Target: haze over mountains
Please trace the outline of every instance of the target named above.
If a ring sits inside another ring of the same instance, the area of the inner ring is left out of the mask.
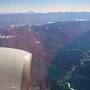
[[[34,12],[31,12],[27,13],[18,13],[14,14],[16,13],[9,14],[11,13],[5,14],[0,14],[0,27],[2,27],[14,24],[16,25],[19,24],[25,24],[26,25],[27,24],[32,25],[36,25],[45,24],[50,22],[54,22],[67,21],[90,21],[90,12],[63,12],[49,13],[40,13]]]

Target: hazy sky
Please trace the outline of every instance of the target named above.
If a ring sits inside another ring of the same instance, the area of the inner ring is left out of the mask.
[[[90,12],[90,0],[0,0],[0,13],[15,12],[27,12],[33,10],[31,11],[44,12],[51,12],[66,11],[70,11],[68,12],[74,11],[72,12],[76,11],[74,12],[78,11],[83,12],[88,12],[86,11]]]

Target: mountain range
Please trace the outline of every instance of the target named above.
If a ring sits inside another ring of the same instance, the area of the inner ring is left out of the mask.
[[[48,13],[42,13],[32,12],[28,12],[26,13],[13,13],[9,14],[11,13],[5,14],[0,14],[0,27],[3,27],[14,24],[16,25],[19,24],[24,24],[27,25],[25,24],[34,25],[38,25],[45,24],[53,22],[69,21],[90,21],[90,12],[58,12],[54,13],[56,12]]]

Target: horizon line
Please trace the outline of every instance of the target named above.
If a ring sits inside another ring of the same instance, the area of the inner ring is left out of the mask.
[[[54,11],[44,12],[32,11],[27,11],[29,12],[25,11],[27,12],[0,12],[0,14],[17,14],[22,13],[20,14],[28,13],[32,14],[37,13],[45,14],[50,13],[90,13],[90,11]]]

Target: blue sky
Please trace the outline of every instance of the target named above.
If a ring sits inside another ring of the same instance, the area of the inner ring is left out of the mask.
[[[33,10],[31,11],[44,12],[57,12],[61,11],[65,12],[64,11],[68,12],[72,12],[76,11],[74,12],[79,11],[77,12],[81,11],[79,12],[84,12],[88,11],[89,13],[90,9],[90,0],[0,0],[0,11],[1,13],[14,12],[27,12]]]

